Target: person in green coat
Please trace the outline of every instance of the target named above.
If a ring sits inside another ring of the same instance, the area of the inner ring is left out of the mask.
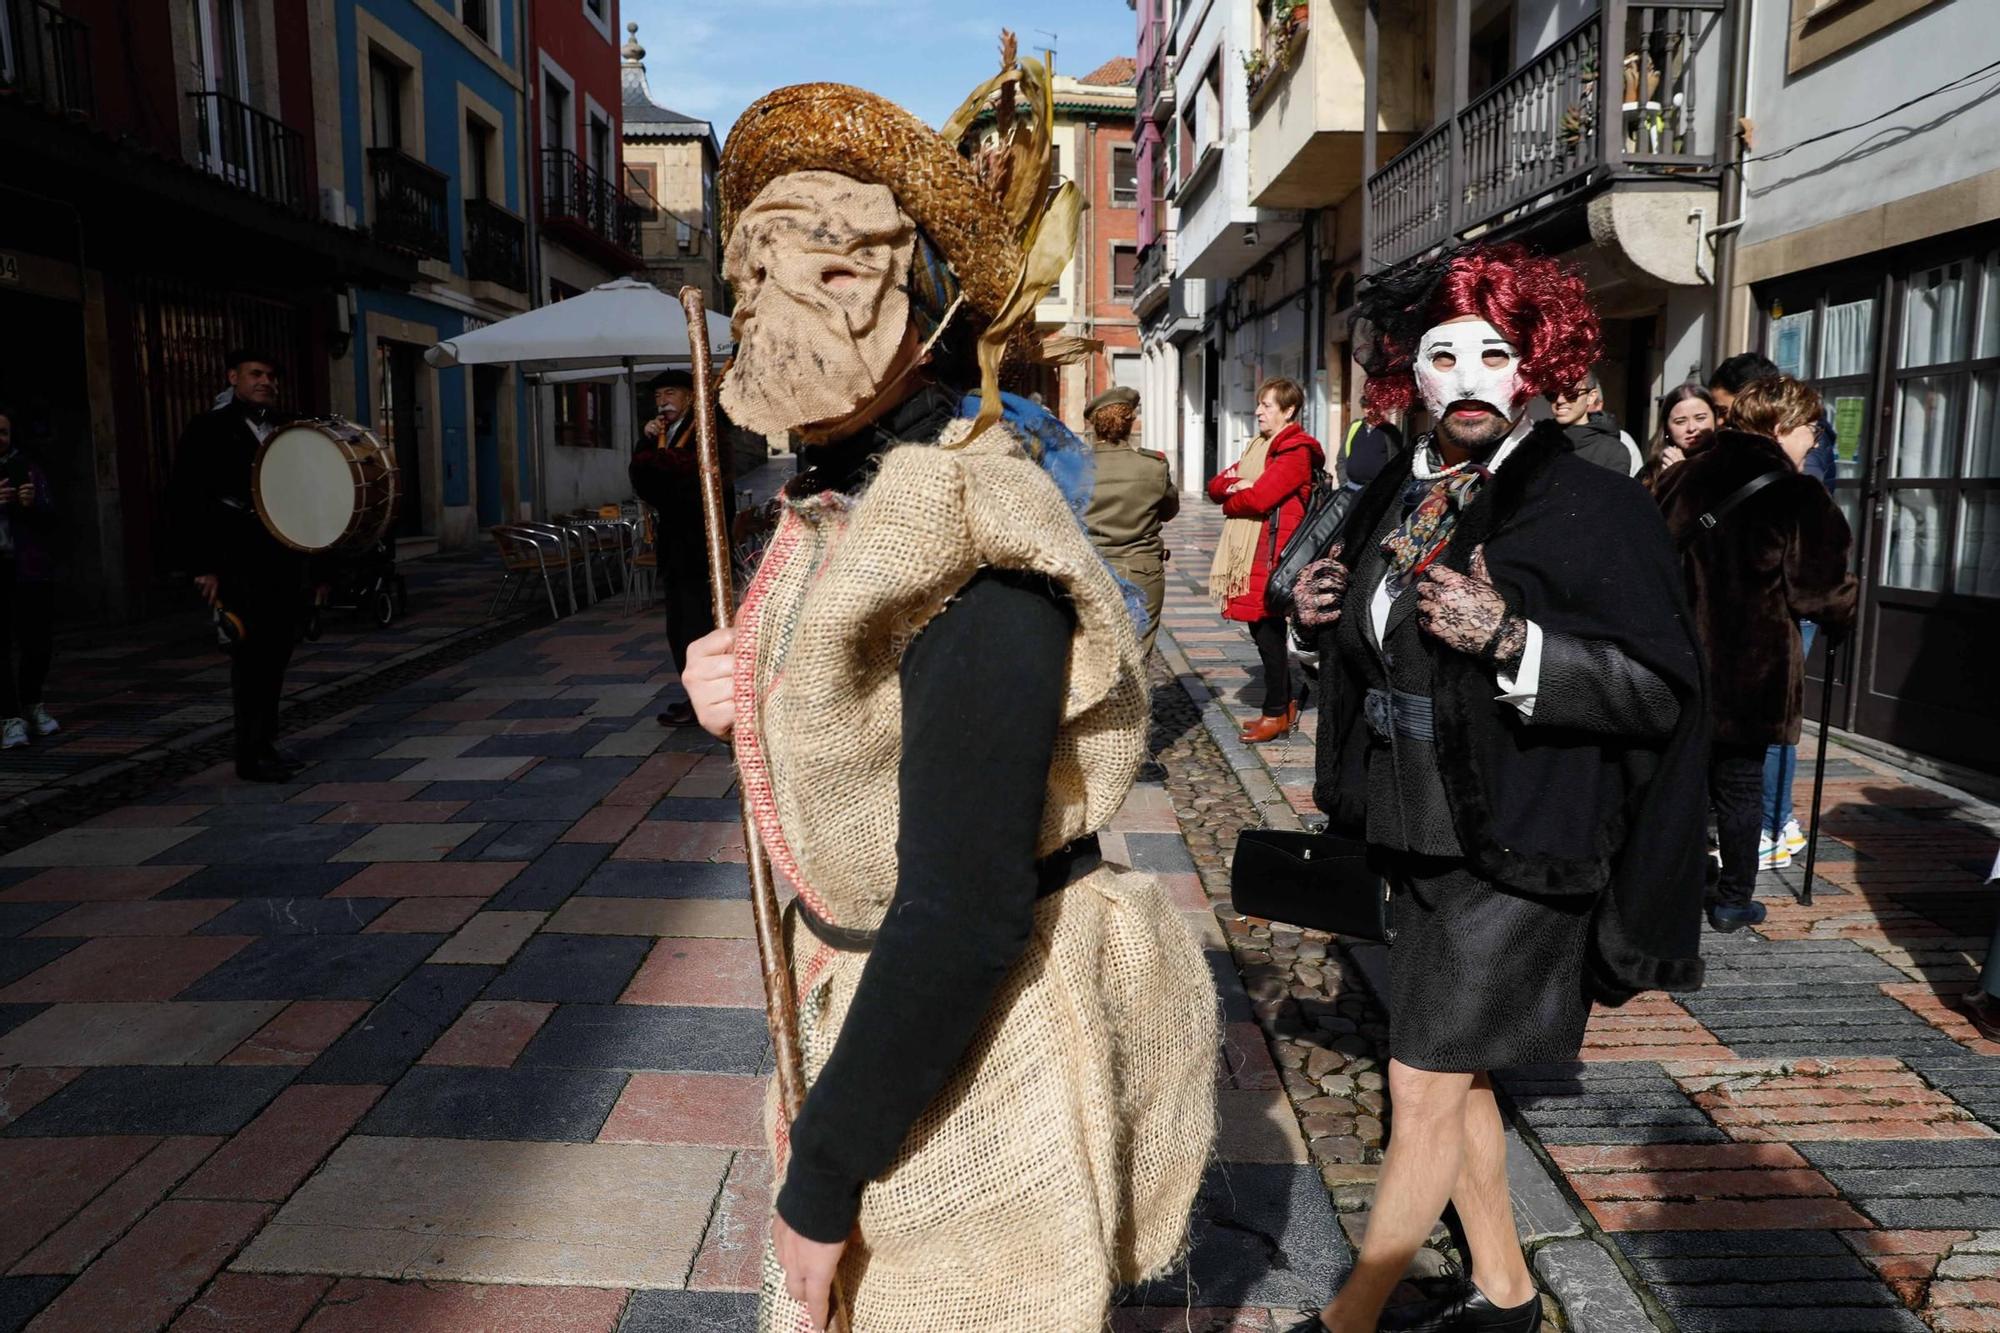
[[[1097,484],[1084,520],[1092,542],[1118,575],[1139,589],[1145,600],[1148,622],[1141,638],[1142,654],[1151,655],[1164,602],[1166,550],[1162,534],[1163,525],[1178,513],[1180,501],[1165,454],[1138,447],[1139,394],[1129,387],[1115,387],[1095,397],[1084,409],[1095,456]]]

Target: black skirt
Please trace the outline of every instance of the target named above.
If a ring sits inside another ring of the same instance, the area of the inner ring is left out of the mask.
[[[1483,880],[1456,860],[1400,857],[1392,872],[1390,1050],[1393,1058],[1415,1068],[1438,1072],[1484,1072],[1518,1065],[1573,1061],[1578,1055],[1590,1009],[1584,979],[1594,898],[1587,895],[1529,898]]]

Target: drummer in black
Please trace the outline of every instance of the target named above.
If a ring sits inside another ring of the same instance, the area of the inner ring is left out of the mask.
[[[258,448],[287,420],[277,409],[279,369],[273,357],[251,349],[228,354],[229,399],[192,420],[183,433],[175,456],[171,493],[171,520],[180,560],[209,606],[233,615],[242,628],[230,651],[237,775],[249,781],[282,782],[295,775],[300,765],[276,748],[278,706],[304,603],[308,558],[275,539],[258,517],[252,499],[252,476]]]

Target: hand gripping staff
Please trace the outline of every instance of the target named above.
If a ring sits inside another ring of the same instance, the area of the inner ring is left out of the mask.
[[[781,1113],[787,1126],[795,1120],[803,1104],[805,1089],[797,1010],[787,946],[782,933],[780,910],[769,864],[758,837],[748,793],[738,776],[740,814],[750,881],[754,928],[759,957],[768,1030],[773,1044]],[[697,287],[685,286],[679,296],[686,314],[691,354],[698,465],[712,607],[717,627],[731,626],[734,614],[733,562],[723,504],[722,481],[704,297]],[[845,1303],[837,1280],[828,1325],[829,1333],[846,1333]]]

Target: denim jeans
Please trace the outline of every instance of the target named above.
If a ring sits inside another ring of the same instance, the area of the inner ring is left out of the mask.
[[[1752,899],[1759,868],[1757,835],[1758,811],[1755,804],[1760,784],[1761,753],[1757,747],[1716,744],[1711,751],[1709,773],[1709,796],[1716,823],[1722,866],[1720,880],[1707,892],[1708,905],[1746,906]]]
[[[1792,794],[1797,764],[1797,747],[1790,745],[1770,745],[1767,750],[1763,768],[1762,829],[1765,836],[1775,837],[1794,816]],[[1802,620],[1798,625],[1802,643],[1802,660],[1810,654],[1816,634],[1816,623]]]

